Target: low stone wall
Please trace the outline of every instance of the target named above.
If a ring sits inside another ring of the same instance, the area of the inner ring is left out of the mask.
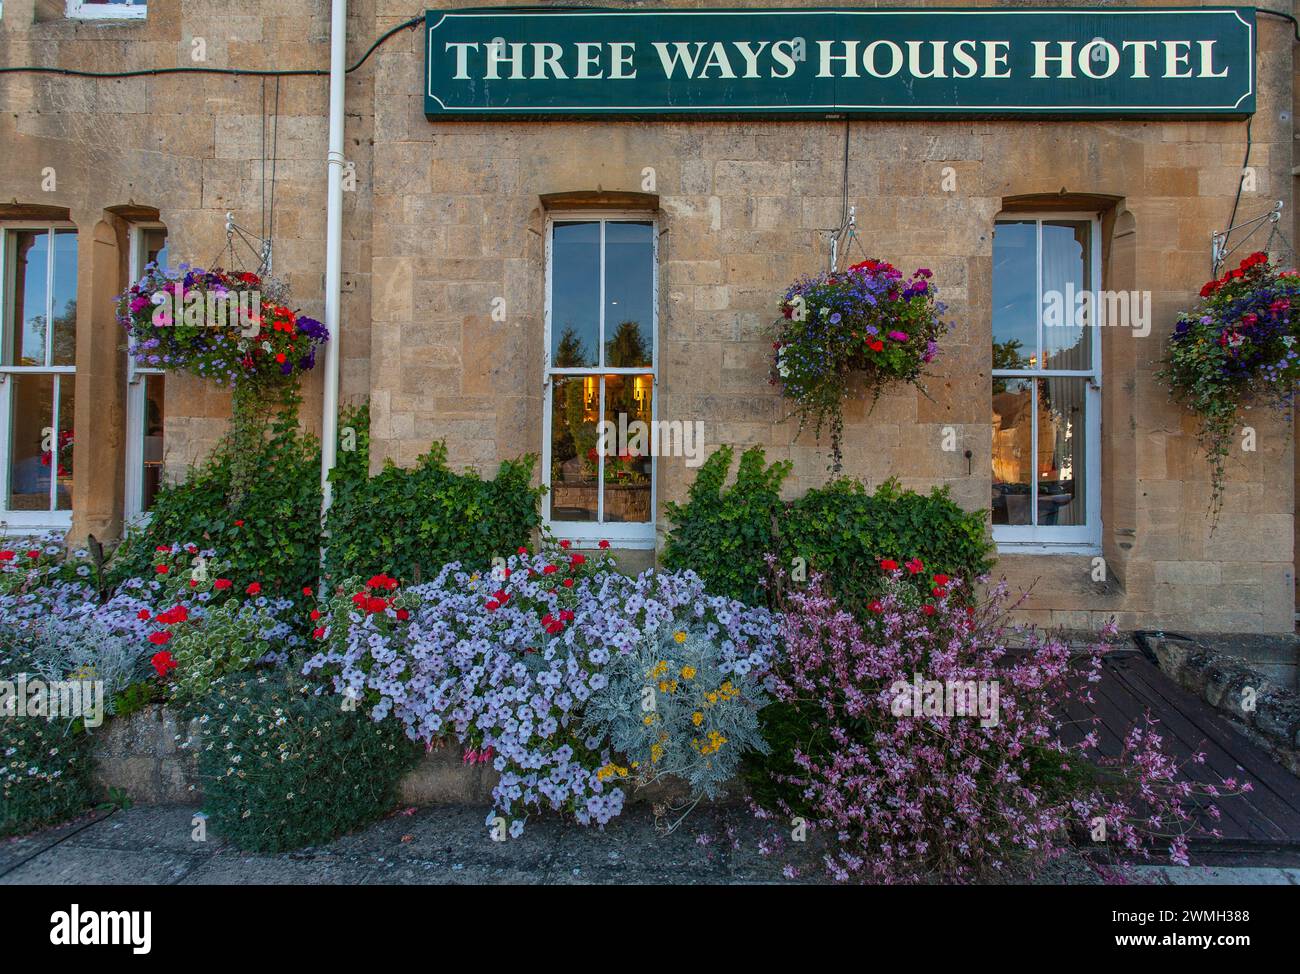
[[[1273,754],[1276,759],[1295,774],[1300,775],[1300,694],[1273,681],[1248,661],[1227,654],[1197,640],[1160,635],[1145,639],[1162,670],[1182,686],[1243,725],[1249,735]]]
[[[137,804],[181,803],[196,804],[202,801],[202,786],[197,767],[197,751],[202,737],[199,722],[179,723],[174,711],[164,706],[151,706],[125,718],[108,720],[95,734],[100,735],[96,748],[97,782],[103,789],[118,788]],[[488,807],[498,776],[489,763],[465,765],[460,748],[449,746],[432,749],[399,783],[400,801],[407,805],[467,804]],[[637,791],[632,800],[680,800],[682,789],[655,786]]]

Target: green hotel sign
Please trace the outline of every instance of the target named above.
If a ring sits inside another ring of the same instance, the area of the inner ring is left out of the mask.
[[[1251,114],[1255,108],[1255,12],[1252,8],[776,9],[535,10],[488,8],[427,11],[425,114],[438,117],[893,115],[1211,116]]]

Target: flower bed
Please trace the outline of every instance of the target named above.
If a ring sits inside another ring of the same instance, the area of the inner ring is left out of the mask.
[[[593,559],[561,549],[532,554],[523,549],[486,577],[448,564],[432,583],[403,589],[384,575],[346,585],[316,632],[327,646],[307,663],[306,672],[328,674],[335,692],[354,698],[378,719],[395,714],[412,738],[429,744],[447,739],[490,760],[500,775],[488,824],[501,817],[514,835],[522,831],[528,808],[569,811],[581,823],[605,823],[621,811],[626,784],[643,785],[668,773],[685,774],[699,793],[714,794],[736,766],[730,754],[755,744],[745,732],[746,712],[760,705],[758,683],[771,664],[776,626],[768,612],[708,594],[694,573],[647,573],[633,580],[617,573],[599,556]],[[681,654],[665,651],[663,640],[684,648]],[[725,759],[716,752],[730,744]]]

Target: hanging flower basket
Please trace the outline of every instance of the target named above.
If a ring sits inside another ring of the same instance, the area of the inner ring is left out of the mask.
[[[919,386],[926,365],[938,355],[940,337],[952,326],[940,320],[947,308],[937,300],[930,270],[921,268],[907,278],[889,262],[868,259],[843,271],[800,280],[788,289],[782,303],[783,319],[779,321],[771,379],[794,404],[792,415],[799,417],[800,433],[811,419],[817,438],[828,424],[832,449],[832,471],[838,474],[842,467],[842,404],[853,376],[861,377],[874,402],[886,387],[897,382]]]
[[[241,385],[266,385],[293,379],[314,366],[318,347],[330,338],[324,324],[286,308],[284,286],[253,274],[201,269],[183,264],[174,269],[150,265],[143,277],[126,290],[119,301],[119,320],[128,332],[128,351],[138,367],[186,371],[233,389]]]
[[[150,264],[144,275],[119,297],[118,319],[128,334],[128,352],[138,367],[189,372],[232,390],[231,436],[241,442],[264,436],[267,417],[276,404],[295,402],[297,378],[315,366],[317,350],[331,337],[322,322],[296,313],[287,306],[287,291],[281,283],[251,273],[197,268],[184,263],[173,269]],[[257,473],[255,450],[236,450],[232,455],[231,482],[227,505],[236,513]]]
[[[1256,404],[1290,410],[1300,369],[1300,276],[1294,269],[1281,271],[1272,266],[1266,253],[1256,251],[1222,277],[1206,283],[1200,291],[1201,302],[1195,309],[1180,314],[1158,377],[1169,386],[1175,398],[1196,414],[1200,425],[1199,436],[1211,464],[1212,509],[1216,514],[1221,508],[1226,476],[1225,466],[1239,422],[1240,411]]]

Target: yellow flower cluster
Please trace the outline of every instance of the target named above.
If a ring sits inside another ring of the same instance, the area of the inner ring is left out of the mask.
[[[680,673],[681,677],[685,680],[691,680],[697,675],[697,670],[693,667],[689,665],[684,665]]]
[[[727,739],[715,730],[708,731],[707,740],[702,742],[699,738],[693,739],[692,743],[696,750],[702,755],[706,756],[718,752],[727,741]]]
[[[676,643],[681,644],[685,642],[687,638],[687,634],[683,631],[678,630],[674,635],[674,639]]]
[[[658,743],[651,744],[651,757],[652,763],[657,763],[662,757],[664,753],[664,749],[662,745]]]
[[[692,714],[692,721],[695,727],[699,727],[703,722],[704,716],[701,712],[697,711]]]
[[[666,675],[668,671],[668,665],[666,661],[660,660],[649,673],[648,675],[652,680]]]
[[[617,777],[627,777],[629,772],[627,768],[618,765],[611,761],[597,770],[597,776],[600,781],[605,781]]]
[[[723,682],[717,691],[712,691],[704,694],[709,706],[722,702],[728,702],[739,696],[739,691],[733,685],[730,680]]]
[[[659,691],[671,694],[676,692],[678,688],[678,680],[661,680],[658,685]]]

